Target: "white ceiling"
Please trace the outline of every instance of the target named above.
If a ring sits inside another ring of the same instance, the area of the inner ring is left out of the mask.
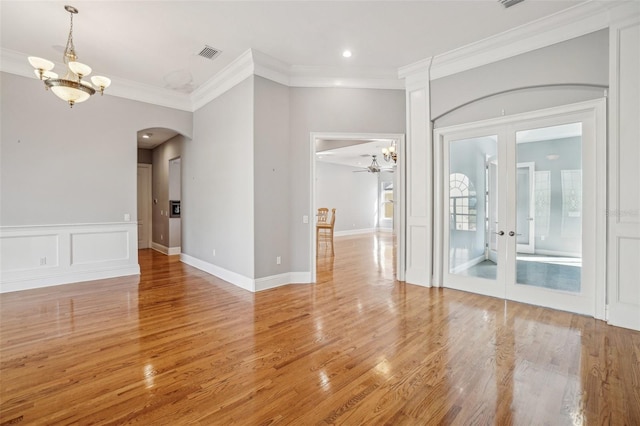
[[[95,73],[119,80],[136,82],[154,87],[189,92],[199,87],[251,47],[293,66],[334,76],[396,74],[398,68],[456,48],[541,18],[577,4],[582,1],[528,0],[506,9],[496,0],[356,1],[172,1],[9,1],[1,0],[1,49],[46,58],[60,64],[69,26],[69,14],[63,9],[66,3],[80,9],[74,20],[74,41],[79,60],[91,66]],[[196,55],[206,44],[221,50],[222,54],[212,61]],[[346,59],[341,56],[344,49],[352,49],[353,57]]]
[[[104,75],[113,79],[112,90],[116,92],[118,87],[143,87],[148,90],[185,96],[202,86],[249,49],[257,50],[287,64],[300,73],[333,78],[397,78],[398,69],[431,56],[440,54],[542,18],[584,1],[528,0],[506,9],[497,0],[349,1],[267,1],[148,1],[144,0],[126,1],[71,0],[59,1],[12,1],[0,0],[0,43],[3,58],[11,58],[21,69],[10,71],[29,75],[33,72],[25,56],[38,56],[54,61],[58,72],[69,29],[69,13],[64,10],[64,4],[71,4],[80,11],[74,18],[74,42],[79,61],[92,67],[95,75]],[[206,44],[223,52],[211,61],[196,55]],[[158,142],[159,131],[154,139],[140,144],[146,147]],[[353,52],[352,58],[343,58],[342,53],[346,48]]]
[[[322,162],[348,166],[356,168],[365,168],[372,164],[372,155],[376,155],[378,164],[383,168],[391,168],[394,163],[385,161],[382,154],[382,149],[390,146],[391,140],[380,139],[375,141],[365,140],[355,140],[349,141],[351,145],[327,149],[316,152],[316,160]],[[344,145],[339,141],[333,141],[337,146]],[[324,141],[330,146],[332,141]]]

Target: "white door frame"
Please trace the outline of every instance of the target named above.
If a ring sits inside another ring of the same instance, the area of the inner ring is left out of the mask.
[[[529,198],[528,227],[528,244],[517,243],[517,252],[522,253],[533,254],[535,250],[535,190],[534,186],[535,182],[535,162],[526,162],[524,163],[517,163],[517,169],[528,169],[529,183],[528,194]]]
[[[146,229],[147,243],[147,248],[151,248],[152,244],[152,175],[152,164],[137,163],[138,169],[144,170],[144,173],[148,173],[149,177],[148,182],[148,190],[145,190],[146,194],[144,194],[148,200],[148,207],[146,210],[147,216],[140,218],[140,211],[137,212],[137,216],[138,220],[143,219],[143,225]],[[136,246],[138,243],[138,238],[136,238]],[[137,198],[141,196],[141,194],[137,194]],[[137,232],[137,226],[136,228],[136,234]]]
[[[316,194],[316,157],[315,152],[316,140],[352,140],[387,139],[395,141],[398,156],[396,172],[398,185],[397,200],[393,199],[397,210],[394,209],[394,230],[397,239],[396,264],[397,280],[405,281],[405,261],[406,251],[405,242],[406,238],[405,233],[406,219],[405,214],[406,192],[406,183],[405,134],[369,133],[344,133],[322,132],[311,132],[309,149],[310,179],[310,203],[308,219],[310,240],[311,244],[310,250],[311,282],[316,283],[316,239],[315,220],[317,208],[315,204]]]
[[[448,215],[445,215],[445,200],[447,208],[449,204],[444,198],[446,192],[443,187],[445,180],[443,176],[444,166],[444,149],[445,137],[454,133],[480,132],[488,128],[502,127],[516,130],[525,126],[532,128],[539,122],[546,127],[550,118],[564,119],[568,117],[589,117],[578,121],[583,121],[583,140],[587,134],[593,143],[583,143],[583,152],[593,160],[594,170],[588,175],[583,175],[583,187],[591,189],[584,192],[584,205],[596,206],[594,210],[585,207],[583,223],[583,263],[582,276],[593,280],[593,305],[588,307],[588,312],[581,312],[605,320],[606,292],[606,145],[606,99],[602,98],[568,105],[476,122],[442,128],[434,130],[435,154],[435,172],[439,179],[440,184],[435,187],[435,256],[436,274],[434,282],[443,285],[444,267],[449,254],[445,252],[444,234],[448,229]],[[515,229],[514,218],[507,217],[505,232]],[[505,281],[515,283],[515,267]],[[509,241],[509,252],[515,252],[515,238]],[[509,157],[515,164],[515,152],[511,152]],[[539,303],[535,301],[527,303]]]

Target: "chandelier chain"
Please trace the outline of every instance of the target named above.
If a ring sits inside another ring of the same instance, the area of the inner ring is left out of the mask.
[[[68,63],[71,55],[73,62],[77,59],[74,46],[73,39],[73,13],[70,13],[70,28],[68,38],[63,57],[64,63]]]

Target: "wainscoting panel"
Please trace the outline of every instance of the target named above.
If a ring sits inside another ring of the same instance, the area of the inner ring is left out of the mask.
[[[91,280],[139,274],[137,254],[137,224],[132,222],[118,223],[51,225],[46,225],[11,227],[0,227],[0,292],[9,292]]]
[[[38,269],[42,267],[54,267],[59,265],[59,253],[58,253],[59,241],[58,234],[50,235],[17,235],[0,239],[2,257],[0,261],[3,273],[8,272],[30,270]]]
[[[620,16],[620,20],[611,25],[609,37],[610,47],[610,100],[608,159],[608,242],[607,252],[608,322],[613,325],[640,330],[640,247],[640,191],[638,185],[640,174],[638,166],[640,159],[640,127],[637,120],[640,115],[640,78],[640,6],[635,2],[629,2],[634,9]]]
[[[129,244],[128,239],[129,235],[126,230],[120,230],[109,232],[93,232],[87,233],[79,232],[71,234],[71,265],[78,265],[96,263],[102,263],[112,261],[125,260],[129,258]]]

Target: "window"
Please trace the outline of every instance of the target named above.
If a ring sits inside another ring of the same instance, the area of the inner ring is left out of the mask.
[[[477,226],[476,205],[477,200],[475,190],[468,177],[461,173],[454,173],[450,175],[450,188],[449,192],[450,200],[450,207],[451,225],[454,230],[475,231]]]

